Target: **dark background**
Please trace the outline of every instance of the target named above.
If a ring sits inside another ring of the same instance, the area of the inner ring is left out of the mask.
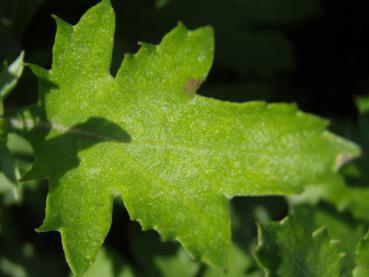
[[[111,73],[115,74],[125,52],[134,52],[138,50],[137,41],[156,43],[181,20],[189,29],[208,24],[214,26],[216,41],[215,62],[208,78],[198,93],[205,95],[231,101],[265,100],[269,101],[296,102],[302,110],[321,115],[332,120],[338,131],[343,129],[342,122],[355,122],[357,114],[354,102],[355,95],[367,95],[369,88],[369,42],[367,38],[369,27],[369,19],[364,1],[300,0],[171,0],[167,3],[149,0],[112,0],[117,16],[116,39]],[[13,61],[22,49],[26,51],[26,61],[51,68],[51,52],[56,25],[50,15],[55,14],[74,25],[83,13],[98,1],[74,0],[0,0],[0,61]],[[15,206],[3,207],[0,214],[2,222],[0,226],[0,258],[8,248],[7,255],[24,261],[32,276],[47,276],[48,270],[43,264],[47,260],[50,268],[59,269],[51,274],[63,276],[68,274],[57,233],[36,234],[33,229],[41,224],[48,184],[37,184],[37,189],[26,191],[23,202]],[[106,242],[133,264],[138,263],[131,244],[131,232],[140,232],[137,224],[130,222],[121,204],[116,203],[112,228]],[[254,198],[243,201],[239,199],[233,200],[233,207],[250,210],[249,217],[241,217],[240,221],[250,226],[240,241],[249,239],[255,235],[254,217],[250,212],[260,206],[267,210],[273,219],[281,219],[286,213],[286,205],[282,198]],[[35,102],[37,98],[37,80],[27,69],[15,91],[6,103],[7,108],[17,107]],[[24,248],[24,242],[30,242],[41,259],[26,260],[19,251]],[[155,243],[160,243],[158,237],[152,233],[148,233]],[[237,229],[234,236],[238,238]]]

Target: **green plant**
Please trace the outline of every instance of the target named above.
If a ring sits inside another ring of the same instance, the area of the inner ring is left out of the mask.
[[[300,211],[302,205],[323,199],[340,209],[347,209],[360,219],[367,220],[365,199],[369,189],[348,188],[337,170],[360,153],[358,146],[326,130],[328,121],[300,111],[292,104],[270,104],[254,101],[237,104],[204,97],[196,94],[199,87],[204,82],[213,61],[214,43],[212,27],[205,27],[190,31],[181,23],[164,37],[158,45],[142,43],[138,54],[125,56],[116,76],[110,74],[115,22],[114,12],[108,0],[104,0],[85,13],[74,27],[56,16],[57,29],[51,70],[47,70],[33,64],[27,65],[39,79],[39,98],[37,104],[16,110],[1,112],[0,124],[2,173],[17,187],[16,169],[15,158],[6,143],[8,131],[23,137],[31,143],[35,158],[32,168],[22,177],[22,181],[47,179],[49,183],[45,220],[37,231],[60,231],[65,256],[73,272],[78,275],[107,274],[113,266],[105,249],[99,252],[110,228],[114,199],[121,197],[131,219],[138,221],[144,230],[155,229],[163,240],[177,240],[191,256],[211,266],[222,270],[229,269],[230,274],[241,275],[251,262],[231,240],[231,226],[228,201],[236,196],[289,195],[291,210]],[[357,254],[346,260],[339,246],[329,238],[329,228],[315,231],[304,225],[306,220],[286,219],[280,223],[267,223],[259,225],[259,242],[256,259],[268,275],[295,276],[339,276],[355,270],[356,276],[365,276],[368,257],[366,249],[367,237],[362,239],[357,248]],[[191,261],[182,250],[178,250],[172,259],[159,258],[154,261],[162,276],[173,276],[171,268],[184,267],[185,277],[200,274],[199,266]],[[3,72],[0,85],[3,99],[15,85],[23,70],[22,56]],[[127,265],[119,274],[130,277],[136,273]],[[225,274],[208,267],[203,274],[207,276]],[[364,235],[364,226],[351,231],[356,232],[358,240]],[[352,242],[355,247],[347,246],[346,251],[355,251],[357,241]],[[314,224],[319,228],[322,224],[317,220]]]

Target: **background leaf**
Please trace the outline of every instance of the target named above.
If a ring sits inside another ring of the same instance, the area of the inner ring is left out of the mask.
[[[331,240],[326,229],[321,228],[312,233],[305,230],[298,220],[291,218],[286,218],[280,222],[259,225],[259,245],[256,253],[257,261],[264,270],[267,276],[341,276],[344,260],[344,256],[340,252],[336,241]]]
[[[365,276],[369,274],[369,235],[367,234],[362,240],[358,246],[357,251],[356,260],[357,266],[354,271],[353,276],[358,277]]]
[[[21,191],[18,185],[17,179],[20,177],[18,168],[17,168],[15,159],[12,154],[7,148],[7,143],[11,144],[12,140],[8,140],[7,123],[4,117],[3,102],[10,92],[13,90],[17,83],[23,72],[24,64],[23,60],[24,56],[24,52],[22,52],[16,60],[10,65],[5,67],[0,73],[0,195],[2,195],[4,203],[9,204],[20,201],[21,195]]]
[[[15,61],[10,65],[6,67],[1,71],[0,76],[0,93],[1,99],[3,99],[4,100],[7,96],[13,89],[17,83],[23,72],[24,64],[23,60],[24,58],[24,52],[21,52],[21,53]]]

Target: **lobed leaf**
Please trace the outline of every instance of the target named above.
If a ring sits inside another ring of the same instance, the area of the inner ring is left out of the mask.
[[[354,221],[347,213],[342,213],[332,210],[330,206],[322,204],[316,206],[304,205],[300,205],[292,207],[292,213],[294,218],[298,218],[299,223],[306,231],[311,233],[315,230],[323,226],[326,228],[331,239],[340,241],[339,248],[342,251],[346,253],[344,267],[340,276],[351,276],[353,268],[355,267],[354,257],[356,248],[358,243],[364,234],[365,230],[365,225],[361,222]]]
[[[344,255],[340,253],[337,243],[337,241],[330,240],[326,228],[321,228],[312,233],[307,232],[300,223],[296,219],[287,217],[280,222],[269,223],[260,225],[258,230],[259,244],[256,253],[256,257],[259,264],[265,272],[266,276],[282,276],[286,277],[293,276],[335,276],[341,276],[344,260]]]
[[[113,200],[117,195],[122,198],[132,220],[138,220],[144,230],[153,228],[159,232],[164,240],[177,239],[189,253],[207,263],[225,269],[231,244],[230,222],[227,201],[237,195],[293,194],[328,175],[333,175],[343,163],[359,154],[357,146],[326,131],[327,122],[317,117],[300,112],[294,105],[253,102],[239,104],[219,101],[196,95],[196,91],[205,79],[212,64],[214,47],[213,30],[208,26],[190,32],[182,23],[165,36],[159,45],[142,44],[137,54],[126,56],[115,78],[109,73],[114,34],[114,12],[108,0],[103,1],[85,13],[77,25],[73,26],[56,17],[57,31],[53,52],[52,68],[48,71],[31,64],[31,69],[40,79],[39,103],[10,121],[14,129],[31,131],[28,136],[35,151],[35,164],[25,178],[48,178],[50,186],[47,200],[46,217],[39,231],[60,231],[66,257],[73,272],[80,275],[86,271],[94,260],[110,228]]]

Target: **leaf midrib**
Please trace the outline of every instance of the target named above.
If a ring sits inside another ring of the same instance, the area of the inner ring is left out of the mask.
[[[247,155],[254,155],[250,153],[257,152],[257,156],[264,156],[268,157],[284,155],[286,156],[292,152],[285,153],[287,152],[279,153],[274,149],[271,151],[265,151],[268,149],[263,148],[256,150],[252,147],[245,147],[243,143],[237,144],[237,147],[232,147],[228,145],[219,147],[210,147],[207,145],[194,145],[190,146],[185,144],[176,144],[168,142],[142,141],[133,141],[127,142],[107,135],[71,127],[58,123],[43,122],[41,121],[37,122],[31,119],[20,120],[15,118],[9,118],[8,122],[11,128],[18,130],[34,128],[54,130],[63,134],[68,133],[81,136],[99,139],[117,143],[121,143],[129,147],[154,148],[166,150],[169,148],[177,150],[188,151],[194,151],[213,152],[222,153],[226,155],[232,155],[240,151],[249,153]],[[260,153],[261,149],[264,153]]]

